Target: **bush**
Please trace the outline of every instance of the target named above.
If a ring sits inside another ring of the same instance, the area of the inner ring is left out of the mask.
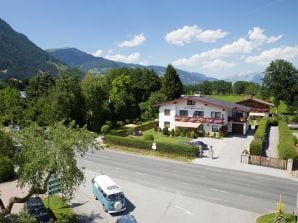
[[[175,134],[176,136],[180,136],[181,132],[179,128],[176,128],[175,130]]]
[[[101,128],[101,132],[105,134],[108,133],[109,129],[110,131],[110,126],[106,124],[105,126],[104,124]]]
[[[150,134],[146,134],[143,136],[144,140],[153,141],[154,141],[154,136]]]
[[[263,149],[263,141],[260,139],[253,139],[251,143],[250,144],[250,154],[253,155],[260,155],[258,156],[262,155]]]
[[[259,121],[257,130],[255,134],[255,138],[259,138],[263,141],[264,141],[267,133],[268,121],[268,119],[266,118],[264,118]]]
[[[224,137],[227,133],[228,129],[228,126],[226,125],[224,125],[220,127],[219,132],[220,132],[220,136]]]
[[[278,154],[280,159],[292,159],[296,158],[297,155],[294,147],[295,145],[294,138],[285,121],[280,121],[279,124],[279,135]]]
[[[141,124],[134,128],[136,129],[133,130],[138,131],[145,131],[149,129],[156,128],[154,127],[158,126],[158,122],[154,121],[148,121],[150,122],[146,122],[142,124]]]
[[[197,147],[188,145],[172,143],[168,143],[158,142],[160,143],[156,143],[157,149],[158,152],[165,153],[174,154],[184,156],[189,158],[193,158],[197,156],[196,155]],[[129,147],[137,148],[141,149],[150,150],[152,149],[152,142],[141,139],[136,138],[122,137],[112,135],[108,135],[105,137],[106,143],[119,145]]]
[[[278,126],[278,118],[276,117],[270,117],[268,120],[270,126]]]
[[[3,156],[1,157],[0,158],[0,183],[13,179],[14,175],[14,168],[13,163],[8,157],[4,156]]]
[[[167,127],[166,127],[162,129],[162,134],[166,136],[169,136],[169,132]]]

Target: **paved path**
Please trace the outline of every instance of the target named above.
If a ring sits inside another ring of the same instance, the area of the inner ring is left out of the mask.
[[[279,135],[279,131],[278,126],[271,126],[269,129],[268,146],[267,151],[266,149],[266,154],[268,157],[277,158],[278,158],[278,151]]]

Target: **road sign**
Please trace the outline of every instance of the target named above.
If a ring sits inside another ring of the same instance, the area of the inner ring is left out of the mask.
[[[55,175],[54,175],[49,179],[48,184],[48,195],[51,195],[61,192],[60,183],[60,178],[59,178]]]

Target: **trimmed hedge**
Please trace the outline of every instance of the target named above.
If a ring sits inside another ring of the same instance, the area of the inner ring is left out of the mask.
[[[279,121],[279,135],[278,154],[280,159],[295,159],[297,156],[295,149],[294,138],[285,121]]]
[[[250,154],[255,155],[257,155],[261,156],[263,152],[263,141],[259,139],[254,139],[251,141],[250,148]]]
[[[144,140],[150,141],[154,141],[154,136],[150,134],[146,134],[143,136]]]
[[[0,183],[5,182],[9,180],[13,179],[14,175],[14,168],[13,163],[8,157],[4,156],[3,156],[1,157],[0,158]]]
[[[198,149],[194,146],[172,143],[168,143],[158,142],[157,144],[156,142],[157,150],[158,151],[164,153],[174,154],[184,156],[189,158],[193,158],[196,157],[196,153]],[[106,136],[105,137],[105,143],[110,144],[114,144],[129,147],[137,148],[141,149],[150,150],[152,149],[152,142],[141,139],[136,138],[122,137],[112,135],[108,135]]]
[[[262,155],[264,149],[268,126],[269,123],[267,118],[264,118],[259,121],[257,130],[256,131],[254,138],[251,143],[250,146],[250,154],[253,155]]]
[[[156,121],[149,121],[147,122],[146,122],[137,126],[134,130],[137,131],[145,131],[153,128],[157,126],[158,126],[158,122]]]

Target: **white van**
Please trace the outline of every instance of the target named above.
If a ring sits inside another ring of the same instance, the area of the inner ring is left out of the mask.
[[[126,208],[125,202],[126,204],[126,202],[124,194],[121,189],[109,176],[105,175],[101,175],[94,177],[92,180],[92,185],[93,193],[96,199],[100,201],[103,205],[104,211],[108,212],[109,213],[117,213],[125,210]]]

